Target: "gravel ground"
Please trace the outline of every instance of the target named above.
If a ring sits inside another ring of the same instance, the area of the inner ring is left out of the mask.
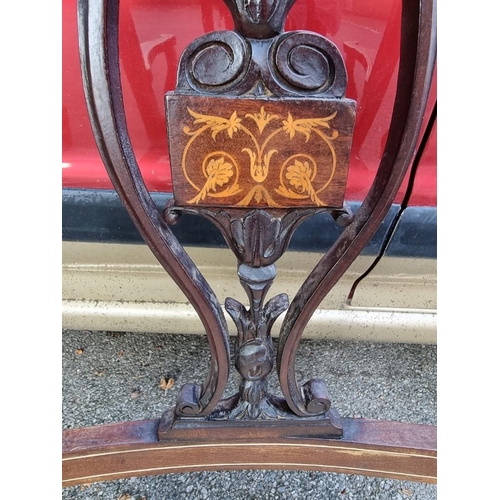
[[[77,331],[63,331],[63,382],[62,425],[64,429],[123,421],[156,418],[173,405],[178,390],[185,382],[198,382],[204,379],[208,368],[209,352],[205,337],[197,336]],[[335,406],[342,416],[393,420],[436,425],[436,345],[384,344],[322,340],[302,340],[297,359],[297,378],[322,377],[326,382]],[[437,497],[436,485],[332,473],[281,471],[219,471],[134,478],[63,488],[62,499],[157,500],[182,499],[333,499],[414,499],[431,500]],[[232,373],[226,396],[234,392],[238,384],[238,376]],[[166,391],[158,387],[162,378],[174,380],[174,386]],[[276,376],[270,379],[270,390],[279,395]]]

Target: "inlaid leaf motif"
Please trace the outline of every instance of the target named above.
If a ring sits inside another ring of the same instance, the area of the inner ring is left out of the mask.
[[[255,121],[261,134],[266,126],[270,121],[280,118],[275,114],[270,115],[265,111],[264,106],[261,106],[259,113],[255,113],[251,114],[249,113],[245,115],[245,118],[249,118]]]
[[[207,167],[208,180],[207,178],[208,189],[214,191],[217,189],[217,186],[221,187],[228,182],[233,175],[233,166],[229,163],[224,161],[224,157],[221,156],[219,159],[211,159]]]
[[[297,189],[300,193],[308,192],[308,195],[311,188],[311,184],[312,170],[310,166],[308,161],[302,162],[298,160],[295,160],[295,163],[287,168],[286,178],[289,180],[291,185]]]
[[[207,178],[203,188],[196,197],[189,201],[189,203],[197,203],[202,200],[204,200],[210,191],[215,192],[219,186],[221,187],[228,183],[230,179],[234,174],[233,169],[233,165],[225,160],[223,156],[210,160],[206,168]],[[238,187],[234,185],[234,190],[238,189]]]
[[[203,124],[209,127],[213,131],[212,136],[215,139],[218,133],[227,129],[228,136],[232,139],[234,132],[240,130],[241,119],[237,117],[236,111],[234,111],[229,119],[221,117],[209,115],[204,115],[193,111],[189,108],[187,108],[190,115],[194,118],[193,124]],[[183,131],[187,134],[194,134],[188,128]],[[197,133],[198,131],[193,132]]]
[[[292,198],[297,198],[302,197],[305,195],[310,198],[312,202],[319,206],[326,206],[319,198],[312,184],[313,169],[307,160],[301,161],[295,158],[295,163],[287,167],[287,173],[284,175],[296,192],[289,189],[282,185],[275,191],[280,194]]]
[[[288,115],[287,120],[282,120],[283,126],[283,130],[289,135],[290,139],[294,137],[296,132],[301,133],[305,135],[307,141],[309,140],[311,132],[314,128],[330,128],[328,121],[334,118],[337,114],[336,112],[331,115],[327,117],[323,118],[304,119],[300,119],[294,120],[290,112]]]

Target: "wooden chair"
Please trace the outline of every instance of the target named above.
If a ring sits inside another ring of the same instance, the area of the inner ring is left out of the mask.
[[[355,217],[344,202],[351,140],[355,124],[356,102],[345,98],[346,72],[342,56],[332,41],[311,32],[283,32],[285,17],[295,0],[224,0],[234,17],[235,31],[211,32],[192,42],[181,56],[176,90],[166,95],[166,103],[174,197],[163,212],[158,211],[144,184],[128,137],[121,92],[118,46],[118,0],[79,0],[80,49],[87,105],[99,150],[114,186],[146,243],[195,308],[205,328],[211,355],[209,374],[201,384],[187,384],[180,389],[176,406],[155,420],[139,421],[63,431],[63,485],[71,485],[147,474],[226,469],[302,469],[361,474],[428,482],[436,482],[436,428],[432,426],[341,417],[332,406],[324,381],[314,378],[299,386],[295,373],[295,357],[302,333],[317,306],[363,249],[381,223],[395,197],[414,154],[430,86],[435,56],[435,8],[432,0],[402,0],[400,67],[393,115],[383,156],[371,189]],[[238,277],[248,296],[249,307],[227,297],[224,307],[237,326],[235,365],[242,379],[239,391],[230,398],[221,399],[228,379],[230,363],[228,332],[219,300],[169,228],[186,212],[207,218],[219,228],[238,260]],[[318,212],[328,212],[346,229],[309,275],[290,304],[286,293],[264,301],[275,277],[275,262],[282,256],[297,225]],[[275,364],[284,398],[268,393],[266,379]],[[270,334],[276,318],[286,310],[275,359]]]

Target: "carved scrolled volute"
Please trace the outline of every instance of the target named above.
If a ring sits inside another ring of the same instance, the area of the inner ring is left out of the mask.
[[[250,44],[240,35],[232,31],[217,31],[202,36],[193,41],[185,50],[182,55],[179,66],[177,88],[188,92],[191,91],[203,93],[231,93],[236,89],[244,88],[250,89],[251,85],[248,81],[248,73],[251,62],[251,51]]]
[[[326,38],[316,33],[305,31],[284,32],[285,18],[296,0],[224,0],[231,12],[235,26],[235,31],[218,31],[206,34],[192,42],[185,50],[180,59],[176,92],[240,96],[244,95],[260,97],[327,96],[341,99],[344,95],[347,83],[347,74],[343,59],[336,45]]]
[[[200,411],[200,386],[195,384],[186,384],[182,386],[182,387],[177,397],[176,412],[178,415],[191,416],[196,416]]]
[[[329,95],[336,98],[344,97],[347,84],[347,71],[342,57],[336,45],[326,38],[314,33],[303,31],[296,31],[282,34],[272,46],[269,64],[270,71],[273,78],[266,82],[271,90],[278,95],[284,95],[284,90],[290,94],[305,95]]]

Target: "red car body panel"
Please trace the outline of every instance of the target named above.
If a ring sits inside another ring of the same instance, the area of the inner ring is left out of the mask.
[[[183,49],[195,38],[209,31],[231,29],[233,25],[229,12],[222,0],[121,0],[120,47],[122,62],[122,81],[129,131],[136,156],[148,189],[152,191],[171,192],[172,186],[168,154],[163,95],[175,87],[177,65]],[[348,73],[347,97],[357,100],[358,109],[346,195],[346,200],[359,201],[364,199],[376,173],[387,135],[394,101],[399,55],[400,2],[396,0],[380,0],[375,3],[364,0],[346,0],[339,2],[320,0],[297,0],[288,17],[286,29],[316,31],[336,43],[344,57]],[[63,0],[63,163],[62,182],[64,188],[113,189],[96,147],[87,114],[80,71],[75,0]],[[436,130],[435,126],[418,167],[410,201],[412,206],[436,206]],[[434,84],[428,104],[427,118],[436,102],[436,88]],[[400,203],[408,186],[405,181],[395,201]]]

